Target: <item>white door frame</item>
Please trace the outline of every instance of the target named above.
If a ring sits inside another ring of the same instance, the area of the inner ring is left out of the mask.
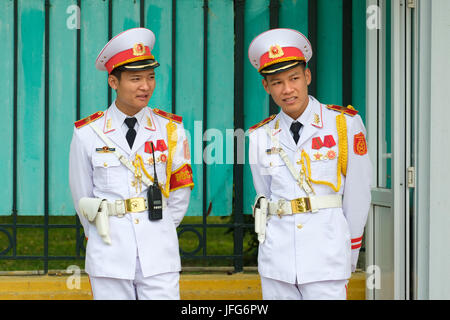
[[[367,267],[385,264],[380,259],[393,259],[387,263],[393,266],[393,270],[384,270],[380,267],[383,288],[366,288],[366,298],[371,299],[384,298],[404,299],[409,297],[408,265],[409,257],[408,253],[409,239],[406,231],[409,225],[407,211],[406,182],[407,154],[411,150],[406,146],[409,139],[407,122],[410,108],[407,104],[407,82],[408,66],[406,35],[406,25],[408,13],[406,9],[406,0],[391,0],[391,132],[391,155],[385,153],[384,139],[385,125],[389,125],[384,122],[385,98],[385,75],[386,65],[385,50],[386,28],[385,13],[387,0],[367,0],[367,7],[375,5],[379,7],[382,21],[379,29],[367,29],[366,36],[367,45],[366,50],[367,71],[366,88],[367,98],[366,106],[369,153],[374,167],[372,195],[372,204],[366,230]],[[374,248],[378,237],[383,237],[384,227],[379,222],[376,211],[378,207],[383,209],[385,214],[389,209],[394,229],[389,230],[393,248]],[[391,189],[382,188],[386,174],[382,159],[391,156]],[[392,250],[393,254],[383,255],[379,253],[383,250],[387,251]]]

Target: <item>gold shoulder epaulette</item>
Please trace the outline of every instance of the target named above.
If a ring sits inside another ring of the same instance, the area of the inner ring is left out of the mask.
[[[358,112],[358,111],[354,109],[355,108],[350,105],[349,105],[346,107],[335,105],[327,105],[327,109],[328,108],[335,111],[342,112],[351,116],[355,116]]]
[[[274,114],[251,127],[249,128],[249,132],[251,132],[262,126],[271,121],[276,117],[276,114]]]
[[[170,120],[170,119],[178,123],[181,123],[182,121],[182,117],[172,113],[166,112],[162,110],[155,108],[153,109],[152,109],[154,113],[165,118]]]
[[[105,114],[101,111],[99,111],[83,119],[79,120],[75,122],[75,127],[78,129],[100,118]]]

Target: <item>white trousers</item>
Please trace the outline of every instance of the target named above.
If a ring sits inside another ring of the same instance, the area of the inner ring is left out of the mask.
[[[263,300],[347,300],[347,286],[348,280],[335,280],[314,282],[302,284],[292,284],[277,280],[264,277],[261,276],[261,283]]]
[[[179,272],[172,272],[160,274],[148,277],[143,277],[140,265],[139,259],[137,259],[136,266],[135,280],[122,279],[103,277],[89,277],[94,300],[180,300],[179,281],[180,276]]]

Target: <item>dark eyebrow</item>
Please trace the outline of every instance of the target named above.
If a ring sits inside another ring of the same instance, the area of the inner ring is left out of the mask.
[[[299,71],[295,71],[291,74],[290,73],[288,77],[290,77],[288,78],[299,75],[300,73]],[[269,80],[269,82],[279,81],[280,80],[279,78],[275,76],[275,77]]]
[[[130,73],[129,76],[131,77],[135,77],[150,76],[154,76],[155,74],[155,72],[152,72],[146,75],[141,74],[143,73]]]

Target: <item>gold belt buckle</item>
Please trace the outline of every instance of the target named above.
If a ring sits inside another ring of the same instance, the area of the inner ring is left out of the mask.
[[[143,211],[147,209],[146,199],[141,197],[137,198],[133,198],[127,199],[125,201],[125,207],[127,212],[139,212]]]
[[[303,197],[305,198],[299,198],[292,200],[291,199],[291,203],[292,213],[303,213],[310,212],[311,210],[311,206],[310,199],[307,197]]]

